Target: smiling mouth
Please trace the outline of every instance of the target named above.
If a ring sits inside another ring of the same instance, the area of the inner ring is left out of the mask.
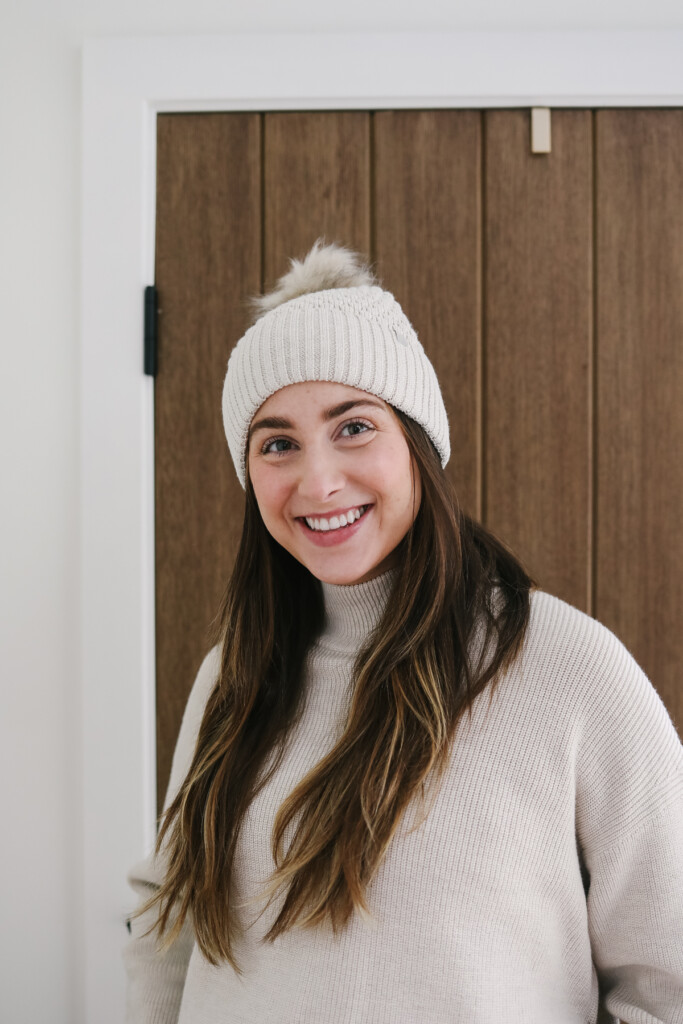
[[[357,506],[361,514],[349,522],[332,526],[330,519],[324,520],[330,524],[327,528],[321,526],[317,528],[311,526],[307,520],[318,521],[325,517],[297,517],[306,529],[313,533],[324,534],[336,533],[347,529],[360,521],[372,506],[372,504]],[[332,520],[338,520],[340,517],[332,517]]]

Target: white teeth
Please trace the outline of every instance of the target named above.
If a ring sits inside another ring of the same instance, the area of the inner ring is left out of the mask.
[[[337,529],[350,524],[362,516],[362,510],[368,506],[361,506],[339,516],[334,516],[329,520],[322,518],[313,518],[305,517],[306,522],[310,528],[324,532]]]

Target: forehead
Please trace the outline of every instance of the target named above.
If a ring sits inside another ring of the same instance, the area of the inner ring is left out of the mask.
[[[289,385],[279,390],[272,395],[259,407],[254,418],[270,414],[278,414],[286,412],[290,415],[294,415],[298,412],[309,410],[322,410],[342,402],[372,400],[388,411],[389,407],[381,398],[362,390],[347,385],[325,381],[307,381]]]

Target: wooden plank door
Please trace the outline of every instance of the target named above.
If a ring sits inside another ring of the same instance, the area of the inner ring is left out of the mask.
[[[416,329],[440,381],[449,422],[452,455],[446,469],[456,487],[462,508],[479,520],[482,514],[482,209],[482,118],[479,111],[381,111],[374,114],[373,149],[374,160],[373,191],[374,255],[385,287],[395,294]]]
[[[618,110],[596,112],[597,288],[595,312],[598,347],[596,365],[596,498],[595,615],[623,640],[651,678],[683,737],[683,631],[680,626],[683,603],[683,320],[683,109]]]
[[[591,612],[592,450],[591,393],[593,276],[592,271],[592,116],[590,111],[552,111],[552,153],[530,153],[528,111],[492,111],[486,114],[486,162],[485,193],[486,387],[485,522],[502,539],[509,539],[543,587],[584,611]]]
[[[222,426],[221,389],[231,343],[246,327],[245,295],[257,293],[261,286],[261,120],[258,114],[161,115],[158,120],[157,161],[156,281],[159,293],[159,352],[155,394],[156,647],[157,682],[157,800],[161,810],[169,775],[172,755],[187,695],[207,646],[208,629],[217,612],[241,532],[244,496],[231,463]]]
[[[682,596],[683,544],[677,527],[683,501],[683,240],[678,227],[683,188],[683,110],[561,110],[552,112],[552,153],[530,153],[528,109],[160,115],[158,120],[157,283],[162,311],[156,401],[157,661],[159,799],[163,797],[182,708],[205,649],[241,529],[243,501],[222,430],[220,396],[228,354],[246,326],[245,297],[271,285],[321,235],[367,253],[414,323],[441,380],[451,429],[452,455],[448,468],[465,510],[480,518],[515,550],[542,587],[595,616],[616,632],[647,672],[683,736],[683,635],[676,622]]]

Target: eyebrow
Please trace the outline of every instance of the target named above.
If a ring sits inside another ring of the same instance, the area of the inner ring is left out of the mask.
[[[322,420],[326,422],[336,418],[353,408],[361,406],[373,406],[385,412],[386,406],[370,399],[346,401],[323,411]],[[266,428],[271,429],[292,429],[293,425],[290,421],[282,417],[272,416],[259,419],[251,425],[248,436],[248,442],[257,430]]]

